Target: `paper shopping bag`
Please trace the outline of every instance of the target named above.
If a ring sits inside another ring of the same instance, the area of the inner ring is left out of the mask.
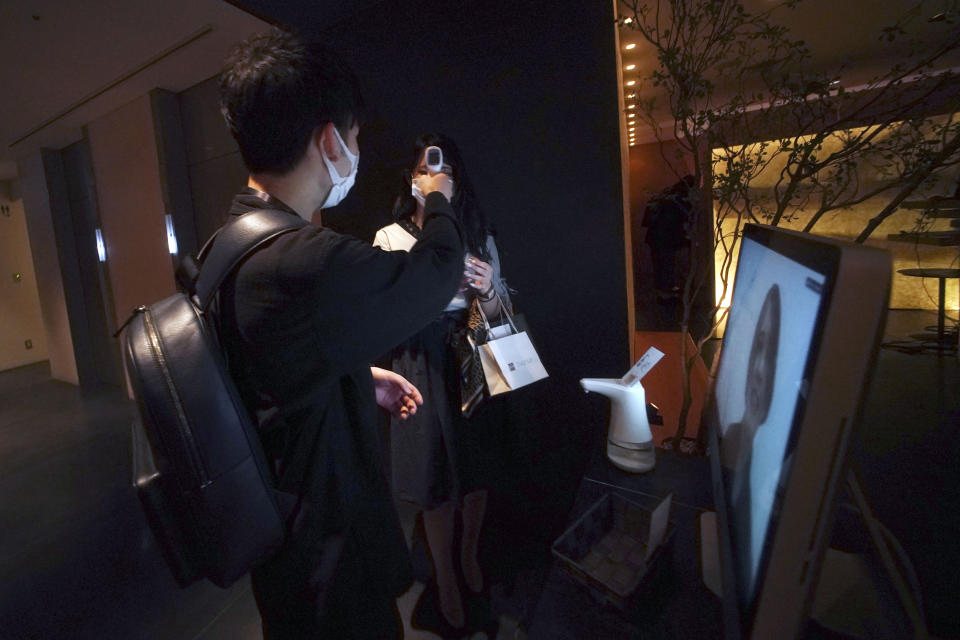
[[[481,362],[483,368],[490,396],[520,388],[538,380],[549,377],[526,332],[519,332],[495,340],[491,340],[480,346]]]
[[[503,376],[488,344],[478,345],[478,350],[486,384],[486,395],[491,397],[512,390]]]

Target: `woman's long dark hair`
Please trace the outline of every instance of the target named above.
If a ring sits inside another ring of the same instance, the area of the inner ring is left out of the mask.
[[[466,244],[470,253],[488,262],[490,258],[486,244],[487,235],[493,233],[482,210],[479,206],[461,155],[453,140],[441,133],[427,133],[418,137],[414,146],[413,160],[403,174],[403,188],[395,201],[393,213],[396,220],[412,217],[416,210],[417,203],[410,191],[412,178],[411,171],[417,166],[426,147],[437,146],[442,150],[444,163],[449,165],[452,169],[455,191],[451,204],[464,226]]]

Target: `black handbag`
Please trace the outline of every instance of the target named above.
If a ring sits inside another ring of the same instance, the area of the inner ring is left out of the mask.
[[[463,328],[458,331],[455,337],[455,352],[459,368],[460,378],[461,412],[463,416],[469,418],[483,399],[486,390],[484,374],[478,349],[479,345],[486,343],[486,326],[476,298],[474,298],[467,315],[467,320]]]
[[[181,587],[203,577],[224,588],[269,557],[282,543],[285,535],[283,495],[273,490],[271,473],[252,420],[225,365],[209,310],[219,286],[244,258],[267,241],[305,225],[305,221],[287,212],[255,209],[220,229],[201,251],[202,266],[180,279],[186,290],[147,306],[139,307],[125,325],[125,360],[140,415],[133,428],[134,485],[150,526],[173,575]]]

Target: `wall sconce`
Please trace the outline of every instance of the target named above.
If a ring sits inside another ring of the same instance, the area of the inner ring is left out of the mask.
[[[178,252],[178,245],[173,222],[172,215],[168,214],[165,217],[167,238],[169,253],[175,256]]]
[[[101,229],[98,226],[95,230],[96,239],[97,251],[99,262],[104,263],[106,260],[106,254],[105,245]]]

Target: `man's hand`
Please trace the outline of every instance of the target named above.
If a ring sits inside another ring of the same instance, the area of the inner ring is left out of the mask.
[[[425,198],[432,191],[439,191],[445,195],[448,200],[452,199],[453,191],[453,181],[451,177],[444,173],[436,173],[429,175],[423,175],[415,176],[419,181],[420,188]]]
[[[377,404],[393,416],[403,420],[417,411],[417,407],[423,403],[423,399],[419,390],[402,376],[391,371],[375,367],[370,368],[374,383],[376,400]]]

